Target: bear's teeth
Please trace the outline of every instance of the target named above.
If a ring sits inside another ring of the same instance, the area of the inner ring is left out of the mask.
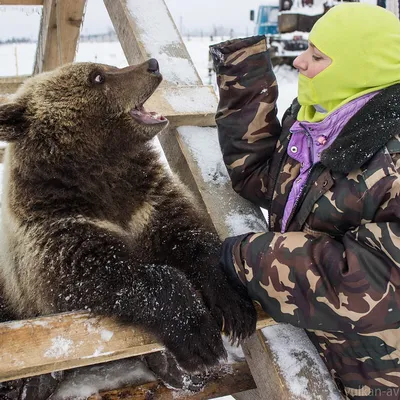
[[[151,117],[158,120],[163,121],[166,119],[160,114],[155,112],[150,112]]]

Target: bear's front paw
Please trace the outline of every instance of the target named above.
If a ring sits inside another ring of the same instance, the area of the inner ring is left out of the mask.
[[[188,372],[197,372],[206,370],[208,368],[218,364],[221,359],[226,359],[227,354],[223,344],[221,334],[218,325],[209,312],[205,308],[192,313],[186,320],[178,318],[170,329],[163,341],[169,351],[173,354],[181,368]]]
[[[208,305],[213,316],[218,323],[222,332],[229,336],[232,343],[242,340],[250,336],[255,332],[257,319],[257,314],[253,303],[244,287],[237,286],[233,287],[227,282],[222,282],[216,287],[210,287],[203,289],[203,294],[206,304]]]

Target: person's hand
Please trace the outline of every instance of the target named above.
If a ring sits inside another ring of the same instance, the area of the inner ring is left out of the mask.
[[[241,243],[249,234],[232,237],[228,237],[223,243],[220,256],[219,267],[226,277],[227,283],[220,288],[220,295],[215,300],[215,307],[212,307],[212,313],[217,320],[223,322],[223,328],[224,333],[230,336],[232,342],[240,341],[250,336],[256,330],[257,315],[252,301],[248,294],[246,286],[240,275],[244,278],[244,270],[238,275],[237,270],[242,264],[240,260],[235,262],[235,255],[239,256]]]
[[[222,244],[219,265],[227,277],[232,286],[237,287],[241,287],[245,286],[244,273],[241,269],[242,265],[240,258],[240,246],[243,240],[252,233],[247,233],[239,236],[227,237]]]

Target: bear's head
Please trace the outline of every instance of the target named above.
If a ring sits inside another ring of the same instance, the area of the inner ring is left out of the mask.
[[[120,69],[112,66],[94,63],[80,63],[68,64],[49,72],[37,75],[27,80],[7,103],[0,105],[0,140],[15,142],[17,148],[27,148],[41,158],[53,155],[79,154],[83,157],[90,157],[95,153],[100,154],[106,151],[123,154],[134,149],[152,138],[168,124],[167,119],[153,112],[144,111],[143,103],[151,96],[162,80],[157,61],[151,58],[144,63]]]

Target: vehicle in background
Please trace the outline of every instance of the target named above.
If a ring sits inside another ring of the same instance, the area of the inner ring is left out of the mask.
[[[255,21],[255,34],[260,35],[266,35],[271,50],[271,60],[274,65],[286,64],[292,65],[294,59],[308,47],[308,35],[315,22],[332,6],[324,0],[271,0],[266,4],[259,6],[256,20],[254,10],[250,10],[250,20]]]

